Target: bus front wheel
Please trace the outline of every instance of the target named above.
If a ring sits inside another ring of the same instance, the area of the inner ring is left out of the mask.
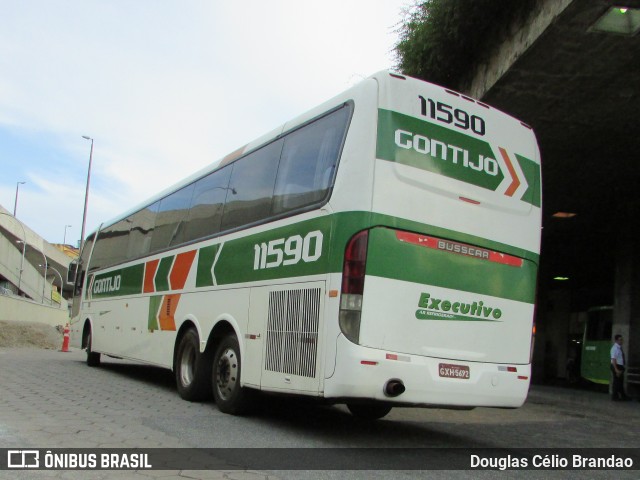
[[[239,344],[236,336],[232,334],[223,338],[218,347],[214,356],[212,378],[213,390],[213,394],[216,404],[221,412],[231,414],[238,415],[246,412],[249,406],[249,400],[250,392],[246,388],[242,388],[240,384],[241,366],[241,362]]]
[[[381,418],[387,415],[391,411],[392,407],[386,405],[370,404],[347,404],[347,407],[353,416],[366,420],[376,420]]]
[[[184,399],[190,401],[204,400],[208,397],[210,390],[210,369],[211,367],[210,356],[207,352],[201,353],[199,346],[199,338],[195,329],[191,328],[181,337],[176,353],[175,366],[175,373],[177,389],[180,396]]]
[[[88,327],[85,332],[85,338],[84,345],[86,345],[86,351],[87,355],[86,362],[88,366],[92,367],[96,367],[100,365],[101,361],[101,354],[97,352],[92,352],[92,334],[91,327]]]

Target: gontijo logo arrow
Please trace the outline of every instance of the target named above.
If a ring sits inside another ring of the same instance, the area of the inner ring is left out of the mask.
[[[507,197],[508,196],[512,197],[517,190],[521,184],[520,180],[517,174],[512,161],[504,148],[499,147],[499,151],[506,165],[508,172],[512,179],[511,184],[509,185],[504,193]]]

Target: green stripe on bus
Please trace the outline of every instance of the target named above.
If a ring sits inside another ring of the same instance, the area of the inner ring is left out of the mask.
[[[100,273],[96,274],[93,283],[91,294],[92,298],[104,298],[120,296],[140,294],[142,291],[142,285],[144,270],[144,263],[134,265],[116,269],[105,273]]]
[[[151,332],[159,329],[158,322],[158,317],[159,311],[161,307],[163,296],[151,296],[149,299],[148,325],[148,330]]]
[[[541,181],[540,183],[541,172],[540,165],[534,161],[520,155],[516,154],[516,158],[522,170],[528,185],[528,190],[523,194],[522,200],[537,207],[541,207]]]
[[[252,235],[224,242],[216,263],[216,257],[219,245],[202,248],[198,259],[196,287],[213,286],[213,275],[217,285],[225,285],[329,273],[329,257],[331,224],[333,217],[329,215],[275,229],[268,230]]]
[[[381,277],[492,296],[528,303],[534,303],[537,277],[537,267],[533,262],[524,261],[521,268],[481,259],[399,241],[394,230],[386,228],[375,228],[370,231],[369,235],[366,274]]]
[[[155,277],[155,290],[158,292],[166,291],[170,290],[169,279],[169,275],[174,259],[174,255],[165,257],[160,261]]]
[[[333,260],[331,272],[338,272],[342,270],[342,255],[349,239],[356,233],[361,230],[377,226],[382,226],[422,234],[426,234],[471,245],[477,246],[529,260],[537,264],[539,263],[539,254],[535,252],[507,244],[490,240],[485,238],[431,225],[392,216],[369,212],[345,212],[334,214],[334,221],[333,244],[339,253]]]
[[[326,215],[200,248],[195,266],[196,270],[195,288],[201,288],[274,280],[294,280],[299,277],[342,272],[344,250],[350,238],[359,231],[379,226],[423,234],[477,246],[529,260],[526,269],[525,280],[509,277],[507,281],[515,284],[524,282],[526,293],[508,294],[514,298],[530,298],[529,288],[539,257],[538,253],[463,233],[391,216],[362,211]],[[142,293],[144,262],[131,266],[113,270],[97,275],[94,284],[94,298],[103,298]],[[370,268],[369,274],[401,280],[422,282],[420,275],[410,267],[415,258],[402,259],[403,245],[378,252],[372,251],[369,256]],[[175,253],[161,259],[155,277],[156,292],[170,291],[169,276]],[[446,281],[436,280],[447,275],[446,262],[441,264],[439,272],[432,272],[429,282],[435,285],[446,286]],[[469,279],[464,290],[490,294],[488,290],[475,290],[469,286],[474,280]],[[115,280],[117,275],[121,276],[117,290]],[[100,292],[96,293],[96,281],[105,280],[98,284]],[[483,279],[475,279],[481,284]]]
[[[196,287],[206,287],[215,285],[212,274],[212,268],[218,249],[219,251],[220,244],[215,244],[199,249],[197,265]]]

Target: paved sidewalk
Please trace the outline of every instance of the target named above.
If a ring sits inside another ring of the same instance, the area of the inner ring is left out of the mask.
[[[108,386],[98,384],[101,375],[93,375],[85,364],[86,352],[76,350],[66,353],[32,348],[16,349],[0,348],[0,448],[133,448],[184,448],[198,445],[187,445],[176,437],[147,425],[147,417],[140,415],[140,403],[148,407],[150,416],[162,416],[175,415],[177,403],[184,415],[213,407],[209,404],[185,402],[179,399],[171,382],[171,374],[164,375],[164,371],[158,371],[159,377],[147,382],[144,378],[134,381],[127,377],[112,375]],[[160,478],[169,480],[200,479],[256,480],[275,479],[273,475],[248,471],[162,471],[158,470],[136,471],[0,471],[0,479],[30,479],[34,478],[77,479],[119,479],[146,480]]]
[[[600,447],[612,445],[610,432],[614,428],[622,430],[623,447],[635,447],[640,416],[640,405],[637,401],[612,403],[606,393],[556,387],[532,386],[527,404],[520,410],[477,409],[472,412],[459,412],[446,410],[400,409],[390,416],[396,419],[365,427],[333,410],[318,409],[316,422],[306,422],[304,413],[291,416],[276,411],[270,416],[241,419],[220,413],[212,403],[191,403],[179,399],[171,372],[110,359],[98,370],[85,366],[85,352],[74,350],[68,354],[50,350],[0,348],[0,448],[153,448],[217,448],[229,446],[260,446],[341,447],[343,435],[348,446],[369,445],[373,442],[388,442],[392,445],[451,446],[456,447],[518,445],[531,448],[537,444],[548,446],[565,446],[576,437],[572,444]],[[121,479],[146,480],[150,478],[256,480],[282,478],[300,478],[305,472],[301,471],[269,473],[228,469],[208,471],[40,471],[34,472],[0,471],[0,479]],[[532,472],[527,478],[565,478],[567,472]],[[465,478],[493,478],[492,472],[459,472]],[[433,473],[429,478],[451,478],[450,472]],[[354,479],[366,478],[372,472],[360,472],[348,477]],[[385,478],[393,473],[381,471],[376,478]],[[323,478],[324,472],[315,472],[313,478]],[[334,478],[343,478],[342,472],[335,472]],[[512,472],[519,477],[525,472]],[[414,471],[412,479],[421,474]],[[628,475],[614,478],[633,478]],[[328,425],[321,424],[323,417]]]
[[[551,386],[532,385],[526,402],[543,405],[547,405],[553,408],[568,408],[577,413],[594,414],[605,417],[625,418],[630,422],[637,422],[640,426],[640,403],[636,400],[612,402],[608,393],[595,391],[582,388],[570,388]]]

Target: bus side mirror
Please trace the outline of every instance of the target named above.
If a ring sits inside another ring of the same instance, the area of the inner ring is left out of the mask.
[[[75,284],[77,274],[78,266],[78,261],[74,261],[69,264],[69,265],[67,273],[67,283],[71,284]]]

